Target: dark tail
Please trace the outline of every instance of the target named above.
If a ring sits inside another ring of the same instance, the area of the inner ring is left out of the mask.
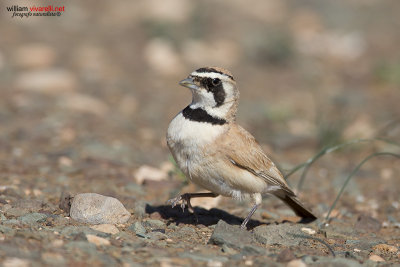
[[[277,191],[275,195],[276,196],[284,202],[294,211],[296,215],[303,218],[301,221],[303,223],[309,223],[317,219],[317,217],[303,205],[297,197],[293,194],[293,195],[286,192],[282,190],[281,192],[279,189],[279,194]]]

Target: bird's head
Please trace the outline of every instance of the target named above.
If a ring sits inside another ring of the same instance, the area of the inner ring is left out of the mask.
[[[199,108],[203,109],[211,116],[228,120],[234,120],[236,115],[236,111],[239,98],[239,92],[236,86],[236,83],[231,73],[224,69],[216,67],[204,67],[192,72],[186,79],[182,80],[179,84],[190,89],[193,97],[190,107],[194,109]]]

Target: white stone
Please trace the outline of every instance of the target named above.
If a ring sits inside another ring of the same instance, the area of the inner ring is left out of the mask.
[[[304,227],[300,229],[302,230],[301,231],[308,234],[312,235],[316,233],[316,231],[310,228]]]
[[[74,197],[72,203],[70,213],[71,218],[80,222],[92,224],[122,224],[128,221],[131,215],[125,208],[121,202],[117,198],[109,197],[94,193],[85,193],[83,194],[79,194]]]
[[[66,109],[78,112],[86,113],[90,113],[95,115],[102,116],[106,114],[110,110],[106,103],[99,99],[95,97],[89,95],[74,93],[68,93],[59,98],[58,105]]]
[[[143,184],[144,181],[147,180],[159,181],[167,179],[167,172],[153,167],[146,165],[144,165],[135,171],[134,175],[134,179],[137,184]]]
[[[56,57],[56,53],[54,49],[46,44],[38,43],[29,43],[21,46],[16,49],[14,56],[14,61],[18,66],[28,68],[39,68],[48,67],[52,65],[55,61]]]
[[[288,263],[286,266],[287,267],[305,267],[307,266],[302,260],[298,259],[294,260],[293,260],[289,262]]]
[[[172,44],[165,40],[156,38],[149,42],[149,43],[146,47],[144,52],[144,56],[146,61],[152,69],[160,74],[165,75],[173,75],[181,73],[183,64],[181,60],[179,55],[172,45]]]
[[[96,235],[87,234],[86,237],[89,240],[87,241],[96,245],[96,246],[109,245],[110,245],[110,241],[104,238],[96,236]]]
[[[385,260],[381,257],[377,255],[373,254],[371,256],[370,254],[369,260],[377,262],[384,262]]]
[[[11,258],[7,258],[2,262],[2,266],[7,267],[26,267],[30,266],[30,264],[28,260],[14,257],[9,257]]]
[[[219,197],[211,198],[195,198],[191,199],[191,205],[194,207],[199,206],[197,207],[202,207],[209,210],[209,209],[216,208],[218,207],[220,202],[222,198],[222,196],[217,196]],[[202,191],[205,192],[207,191]]]
[[[57,94],[61,92],[74,90],[77,84],[75,76],[71,73],[65,70],[61,69],[49,69],[45,70],[39,70],[24,72],[19,75],[14,85],[19,89],[47,94]]]
[[[110,224],[99,224],[101,225],[95,225],[90,227],[93,229],[102,232],[111,234],[115,234],[119,232],[118,228],[114,225]]]
[[[154,19],[163,21],[167,21],[183,23],[190,17],[193,4],[191,1],[181,0],[157,1],[159,0],[148,0],[143,1],[144,5],[142,8],[143,11],[141,15],[153,20]]]

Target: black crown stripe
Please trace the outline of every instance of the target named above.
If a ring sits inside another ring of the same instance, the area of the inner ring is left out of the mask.
[[[194,72],[203,73],[218,73],[226,76],[232,79],[233,80],[234,80],[233,76],[230,75],[221,71],[219,71],[213,68],[205,67],[203,68],[198,69]]]

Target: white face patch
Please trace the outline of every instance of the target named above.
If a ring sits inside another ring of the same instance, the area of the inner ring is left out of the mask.
[[[192,104],[189,106],[193,109],[200,108],[207,111],[207,113],[214,117],[221,118],[226,118],[226,117],[235,101],[237,100],[238,94],[231,78],[224,74],[219,73],[215,72],[201,72],[193,71],[190,76],[201,78],[219,79],[222,81],[224,93],[225,93],[224,100],[222,104],[217,103],[214,95],[212,91],[208,91],[204,88],[197,89],[191,90],[193,95]]]

